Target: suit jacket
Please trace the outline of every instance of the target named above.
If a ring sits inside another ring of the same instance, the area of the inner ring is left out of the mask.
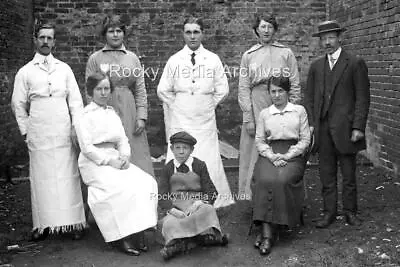
[[[366,148],[366,143],[365,138],[355,143],[351,142],[351,133],[353,129],[357,129],[365,133],[370,101],[370,85],[367,67],[363,59],[350,55],[343,48],[333,70],[333,81],[331,93],[327,94],[329,101],[329,108],[327,116],[330,132],[336,147],[340,153],[346,154],[353,153]],[[306,88],[304,94],[304,104],[307,111],[310,125],[314,127],[314,135],[315,141],[314,152],[318,152],[319,140],[320,142],[319,130],[322,108],[324,101],[325,80],[324,70],[327,56],[318,59],[311,64],[308,75]]]

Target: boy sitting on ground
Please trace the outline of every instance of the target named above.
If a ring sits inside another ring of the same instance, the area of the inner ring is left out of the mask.
[[[162,220],[162,234],[166,243],[160,253],[165,260],[169,259],[176,255],[187,251],[197,245],[207,246],[218,245],[225,246],[228,242],[228,235],[222,233],[216,211],[212,205],[218,195],[214,185],[211,180],[205,163],[197,158],[191,156],[197,140],[186,132],[182,131],[174,134],[170,137],[171,149],[175,158],[168,162],[163,169],[159,185],[160,198],[162,202],[172,204],[172,208],[168,211],[166,216]]]

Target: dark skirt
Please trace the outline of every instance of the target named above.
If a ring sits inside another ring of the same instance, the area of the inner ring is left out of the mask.
[[[252,184],[253,200],[253,219],[254,223],[265,222],[283,225],[294,226],[300,223],[300,219],[304,198],[303,179],[306,163],[304,157],[300,156],[292,159],[283,167],[276,167],[265,157],[259,156],[255,166]],[[275,153],[285,154],[291,145],[296,144],[296,141],[290,140],[273,141],[270,145]]]

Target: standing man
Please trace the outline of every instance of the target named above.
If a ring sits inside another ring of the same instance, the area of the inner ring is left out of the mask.
[[[165,67],[157,89],[157,94],[164,104],[166,132],[169,136],[180,131],[186,131],[197,139],[198,143],[193,152],[193,156],[205,161],[212,181],[218,192],[218,197],[213,206],[217,208],[230,205],[234,203],[224,170],[220,155],[215,113],[215,108],[225,98],[229,91],[228,82],[221,62],[218,56],[203,47],[201,43],[203,38],[203,21],[198,18],[190,17],[183,23],[183,37],[186,44],[184,48],[172,56],[168,61]],[[167,162],[174,158],[168,144]]]
[[[34,40],[36,47],[36,53],[33,59],[20,69],[16,75],[11,105],[21,133],[24,137],[28,146],[30,161],[30,180],[33,227],[32,240],[43,240],[49,233],[72,232],[74,239],[80,239],[86,224],[82,199],[80,180],[77,163],[77,155],[72,145],[71,136],[71,130],[72,126],[83,109],[82,98],[72,70],[67,64],[53,57],[51,52],[55,44],[55,29],[53,25],[45,24],[36,26]]]
[[[314,134],[315,140],[315,151],[319,151],[319,169],[322,186],[322,193],[324,204],[324,216],[315,224],[319,228],[326,228],[335,220],[337,212],[337,166],[339,162],[343,178],[343,191],[342,195],[343,211],[347,224],[359,226],[361,222],[356,215],[357,211],[356,155],[358,151],[366,148],[365,131],[370,101],[370,86],[367,67],[363,59],[354,56],[346,52],[341,46],[343,28],[335,21],[325,21],[318,26],[318,32],[312,35],[320,38],[321,45],[325,52],[324,56],[313,62],[309,70],[304,102],[307,110],[311,130]]]

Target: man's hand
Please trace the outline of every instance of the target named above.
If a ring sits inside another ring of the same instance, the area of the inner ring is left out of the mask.
[[[256,131],[255,127],[255,123],[253,122],[247,122],[245,125],[247,131],[250,136],[255,136],[255,131]]]
[[[356,142],[364,138],[364,136],[365,136],[363,132],[357,129],[353,129],[352,131],[351,140],[352,142]]]
[[[145,121],[142,119],[137,119],[136,124],[135,135],[140,135],[143,131],[145,128]]]

